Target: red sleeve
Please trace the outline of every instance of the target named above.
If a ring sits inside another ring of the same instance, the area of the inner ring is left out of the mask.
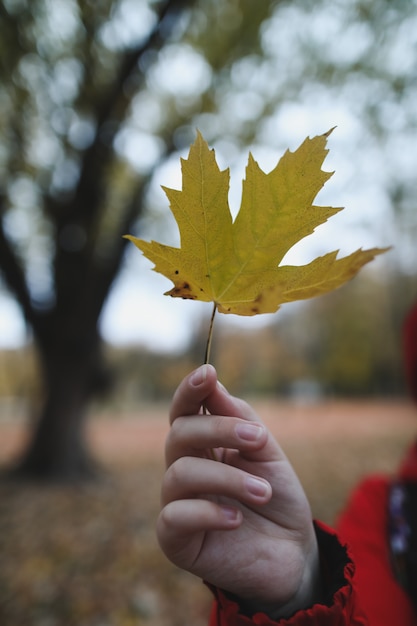
[[[316,530],[319,544],[324,591],[322,603],[318,603],[309,609],[296,612],[291,618],[274,621],[264,614],[260,613],[248,616],[241,613],[238,603],[224,592],[218,589],[212,589],[215,596],[209,626],[278,626],[332,626],[367,626],[368,622],[358,607],[356,595],[352,582],[355,568],[345,546],[341,544],[335,532],[321,523],[316,523]]]
[[[384,477],[371,477],[366,479],[354,490],[345,510],[341,516],[337,528],[339,535],[348,543],[356,568],[354,585],[360,598],[361,605],[366,613],[372,626],[417,625],[417,620],[411,602],[404,590],[398,585],[392,572],[390,561],[388,529],[388,499],[389,481]]]

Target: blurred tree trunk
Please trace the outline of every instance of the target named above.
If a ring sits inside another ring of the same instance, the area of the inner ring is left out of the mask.
[[[91,333],[79,333],[75,327],[73,332],[57,337],[53,332],[45,335],[45,339],[40,347],[44,385],[45,389],[42,403],[35,421],[33,434],[16,470],[17,476],[25,476],[36,479],[66,481],[74,481],[94,476],[98,469],[86,442],[84,430],[89,400],[99,392],[105,391],[110,381],[109,376],[104,369],[101,357],[101,341],[97,332],[93,328]]]

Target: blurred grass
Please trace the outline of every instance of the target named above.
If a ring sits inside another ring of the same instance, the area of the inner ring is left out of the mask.
[[[0,625],[7,626],[206,626],[211,597],[201,582],[168,563],[157,546],[154,527],[159,508],[159,491],[163,470],[163,446],[167,428],[165,407],[148,407],[141,418],[126,415],[115,419],[104,415],[91,420],[88,432],[92,448],[106,470],[101,481],[76,487],[40,486],[0,481]],[[257,404],[259,411],[291,459],[307,491],[315,517],[331,523],[342,506],[351,487],[361,476],[370,472],[393,472],[417,430],[417,411],[406,403],[328,403],[302,406],[263,401]],[[2,420],[0,424],[0,466],[6,466],[24,443],[24,422]]]

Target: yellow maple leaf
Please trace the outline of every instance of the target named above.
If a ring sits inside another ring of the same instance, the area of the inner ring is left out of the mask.
[[[329,133],[305,140],[295,152],[287,151],[272,171],[265,174],[250,154],[243,186],[241,208],[233,222],[228,202],[229,184],[229,170],[221,171],[216,162],[214,150],[210,149],[199,132],[195,142],[191,147],[188,159],[182,159],[182,190],[164,188],[180,232],[181,248],[176,248],[153,241],[147,242],[132,236],[126,235],[154,264],[154,270],[164,275],[175,284],[165,295],[212,302],[219,312],[246,315],[276,312],[282,303],[313,297],[333,290],[352,278],[362,266],[388,249],[375,248],[356,251],[348,256],[338,259],[336,251],[317,258],[303,266],[280,265],[286,253],[299,241],[314,232],[315,228],[342,209],[313,205],[314,199],[332,173],[324,172],[321,167],[327,154],[326,144]]]

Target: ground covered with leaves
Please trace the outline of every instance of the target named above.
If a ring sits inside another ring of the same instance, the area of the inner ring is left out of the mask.
[[[206,626],[211,594],[199,581],[168,563],[158,548],[154,530],[159,507],[159,490],[163,469],[163,445],[167,428],[165,409],[150,407],[138,417],[98,416],[91,420],[88,433],[94,453],[103,465],[102,479],[84,485],[65,487],[14,483],[3,478],[0,482],[0,625],[8,626]],[[289,455],[307,489],[315,516],[332,523],[353,484],[363,475],[371,471],[390,472],[394,470],[406,447],[417,431],[417,411],[406,403],[328,403],[311,405],[281,404],[262,401],[258,409]],[[23,421],[2,419],[0,423],[0,464],[6,468],[24,444],[26,430]]]

